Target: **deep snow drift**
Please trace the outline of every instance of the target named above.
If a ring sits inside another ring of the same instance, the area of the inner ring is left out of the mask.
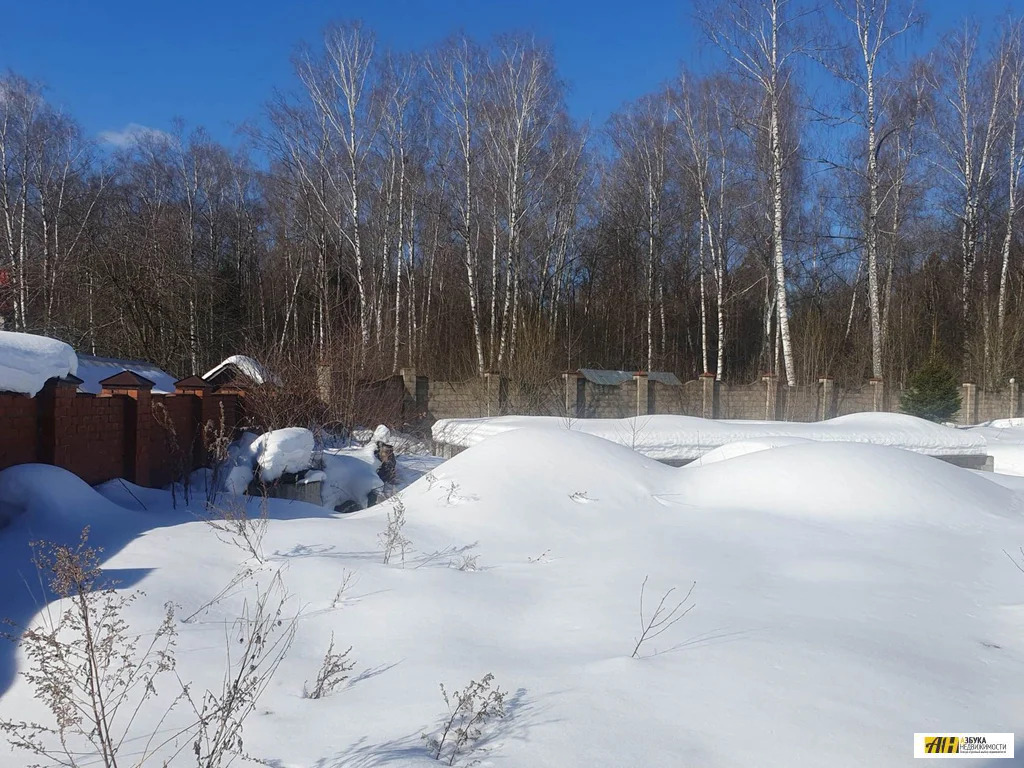
[[[251,581],[179,628],[178,673],[202,686],[220,678],[223,628],[258,582],[279,571],[301,613],[295,644],[246,728],[246,750],[281,768],[431,764],[420,735],[436,731],[445,708],[437,687],[459,688],[489,672],[508,694],[508,716],[485,732],[477,751],[456,764],[493,766],[900,766],[910,764],[914,731],[1014,731],[1021,718],[1019,692],[1024,686],[1024,576],[1004,553],[1024,545],[1023,483],[958,468],[912,452],[870,445],[798,443],[674,469],[611,442],[573,431],[520,429],[496,436],[442,464],[403,492],[408,552],[384,566],[379,538],[393,505],[384,504],[339,519],[309,505],[272,503],[263,547],[268,559]],[[139,628],[156,626],[168,599],[190,614],[231,581],[246,557],[182,511],[171,511],[167,494],[111,483],[96,493],[79,483],[63,487],[59,470],[16,468],[0,474],[0,490],[25,510],[0,532],[0,575],[21,586],[28,540],[52,529],[65,536],[88,519],[107,548],[106,568],[129,577],[148,594],[132,607],[131,620]],[[639,589],[645,578],[648,613],[666,589],[693,590],[694,608],[681,622],[630,658],[639,630]],[[302,683],[314,676],[332,633],[358,664],[349,682],[328,699],[302,699]],[[42,717],[25,681],[0,682],[0,717]],[[19,585],[1,598],[19,611],[30,604]],[[22,767],[32,760],[14,752],[2,764]]]
[[[70,345],[52,338],[31,334],[0,331],[0,391],[21,393],[33,396],[41,390],[47,380],[76,374],[78,362],[76,354]]]
[[[588,433],[630,447],[648,457],[660,460],[686,461],[695,459],[712,450],[731,443],[768,438],[795,438],[823,442],[850,442],[895,447],[935,456],[966,455],[984,455],[986,443],[982,436],[902,414],[882,413],[857,413],[818,422],[804,423],[799,422],[710,420],[692,416],[654,415],[620,419],[569,419],[557,417],[511,416],[470,419],[440,419],[433,425],[432,434],[436,442],[461,447],[470,447],[491,436],[518,429],[570,430]]]

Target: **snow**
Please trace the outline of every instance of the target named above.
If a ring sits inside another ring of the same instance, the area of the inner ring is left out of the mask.
[[[272,483],[278,480],[284,473],[298,473],[311,467],[314,447],[314,436],[310,430],[298,427],[289,427],[268,432],[261,435],[252,443],[251,449],[260,470],[260,477],[263,482]]]
[[[711,420],[687,416],[655,415],[621,419],[568,419],[555,417],[511,416],[471,419],[442,419],[433,424],[432,433],[435,442],[460,447],[469,447],[500,433],[526,428],[560,431],[569,430],[588,433],[632,448],[648,457],[665,461],[690,461],[726,444],[768,438],[798,438],[820,442],[852,442],[895,447],[934,456],[985,455],[986,441],[982,436],[907,415],[886,413],[857,413],[813,423],[766,421]]]
[[[48,379],[75,375],[78,369],[78,359],[72,347],[64,342],[44,336],[23,333],[0,331],[0,391],[20,393],[35,396],[43,387]]]
[[[279,767],[363,765],[434,766],[420,735],[436,731],[445,708],[437,684],[456,690],[489,672],[508,694],[506,719],[485,730],[480,750],[455,764],[496,766],[902,766],[911,764],[913,732],[1013,732],[1021,719],[1019,692],[1024,685],[1024,576],[1004,553],[1024,545],[1024,479],[968,471],[915,452],[868,444],[790,441],[737,456],[675,468],[576,429],[509,429],[441,464],[401,493],[410,548],[404,561],[383,565],[379,539],[392,506],[386,503],[342,517],[304,503],[269,499],[264,565],[189,623],[179,622],[176,674],[198,686],[217,685],[223,671],[221,632],[262,584],[279,573],[300,613],[295,642],[245,729],[246,752]],[[25,465],[0,472],[0,498],[15,514],[0,538],[0,613],[25,624],[47,607],[24,585],[33,583],[28,542],[41,537],[72,538],[89,522],[94,542],[104,547],[105,569],[146,594],[129,608],[129,620],[141,632],[158,624],[168,600],[190,615],[254,562],[195,517],[196,511],[171,508],[169,494],[113,481],[94,490],[57,468]],[[647,611],[673,586],[683,594],[694,581],[693,609],[682,621],[630,658],[638,633],[640,588],[645,578]],[[46,715],[23,678],[27,658],[0,644],[0,717],[38,719]],[[328,699],[303,699],[302,683],[313,678],[332,634],[357,663],[350,680]],[[143,737],[156,715],[142,713],[132,733]],[[34,761],[14,751],[0,761],[15,768]],[[477,557],[473,569],[457,567],[464,557]],[[157,687],[163,699],[175,695],[170,685]],[[351,585],[338,596],[347,571]]]
[[[333,509],[350,501],[360,508],[365,508],[368,503],[368,495],[384,485],[376,473],[376,463],[370,462],[359,456],[338,452],[330,452],[324,451],[323,458],[325,481],[321,489],[322,502],[324,506]]]
[[[993,458],[993,469],[996,473],[1024,476],[1024,418],[994,420],[975,426],[969,427],[964,430],[985,440],[987,447],[985,452]]]
[[[205,380],[210,380],[227,368],[233,366],[241,373],[255,383],[261,385],[269,382],[279,385],[280,381],[276,376],[270,373],[257,361],[249,356],[241,355],[231,355],[216,366],[208,371],[201,377]]]
[[[175,377],[165,372],[154,364],[138,361],[99,357],[88,355],[79,355],[77,377],[83,380],[78,388],[79,392],[99,394],[102,389],[100,382],[123,371],[128,370],[153,382],[154,386],[152,392],[159,394],[175,393]]]

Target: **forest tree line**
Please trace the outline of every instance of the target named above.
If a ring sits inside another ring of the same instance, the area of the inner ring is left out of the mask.
[[[529,35],[510,33],[483,42],[458,34],[427,51],[384,51],[371,30],[356,21],[331,25],[317,43],[296,49],[292,87],[275,95],[232,146],[216,142],[203,129],[140,130],[122,147],[106,146],[48,101],[43,87],[11,72],[0,81],[0,311],[4,329],[57,336],[81,352],[151,360],[184,377],[236,352],[307,365],[342,360],[369,378],[410,366],[438,377],[465,377],[489,370],[528,377],[585,366],[713,375],[745,382],[767,372],[795,385],[830,376],[849,384],[874,376],[898,382],[929,359],[942,360],[966,380],[998,388],[1024,365],[1024,280],[1018,198],[1024,155],[1024,27],[1009,17],[994,31],[963,24],[917,52],[927,22],[911,5],[895,0],[825,0],[816,8],[795,0],[726,0],[699,8],[694,18],[717,66],[689,71],[620,109],[602,126],[584,125],[570,116],[552,48]]]

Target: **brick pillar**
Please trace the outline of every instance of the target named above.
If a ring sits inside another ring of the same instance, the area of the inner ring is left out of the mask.
[[[824,377],[819,378],[818,407],[817,416],[818,420],[825,420],[831,418],[835,415],[835,404],[834,381],[831,377]]]
[[[649,381],[647,373],[642,371],[634,374],[633,378],[636,386],[636,416],[646,415],[650,414]]]
[[[978,418],[977,385],[972,383],[962,383],[961,406],[957,419],[958,423],[965,425],[977,424]]]
[[[427,409],[420,407],[417,396],[417,383],[418,377],[415,368],[401,368],[400,373],[403,383],[403,411],[406,415],[406,418],[418,416],[420,412]]]
[[[765,385],[766,392],[765,405],[765,419],[770,421],[778,419],[778,392],[779,384],[776,374],[766,374],[761,378]]]
[[[708,373],[702,373],[699,377],[701,388],[701,417],[707,419],[714,419],[718,416],[716,407],[715,394],[715,378],[714,374]]]
[[[1020,410],[1019,388],[1015,378],[1009,378],[1009,390],[1008,395],[1009,397],[1008,418],[1015,418],[1019,416]]]
[[[872,398],[872,412],[884,412],[888,411],[888,406],[886,400],[886,393],[884,380],[880,378],[870,378],[869,383],[871,388]]]
[[[151,464],[150,445],[153,432],[156,428],[152,412],[152,394],[153,382],[130,371],[124,371],[100,382],[102,396],[120,396],[127,397],[125,417],[125,433],[124,438],[126,458],[126,478],[139,485],[148,486],[151,481]]]
[[[49,379],[37,395],[38,447],[37,451],[40,461],[67,469],[72,466],[70,459],[70,448],[64,439],[69,416],[71,416],[78,386],[83,381],[72,375],[61,379]]]
[[[565,415],[569,418],[582,418],[585,412],[585,379],[577,370],[563,373],[565,406]]]
[[[504,414],[507,399],[507,379],[503,377],[500,373],[492,372],[484,373],[486,397],[486,410],[487,416],[499,416]]]
[[[207,465],[207,460],[205,433],[205,426],[208,422],[212,422],[215,429],[219,424],[219,408],[214,401],[212,385],[197,376],[191,376],[175,382],[175,394],[183,396],[188,396],[193,399],[192,404],[193,439],[192,444],[192,469]]]

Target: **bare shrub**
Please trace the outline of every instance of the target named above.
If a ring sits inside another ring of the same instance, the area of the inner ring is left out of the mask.
[[[252,713],[294,640],[297,615],[286,616],[285,609],[289,597],[278,572],[266,590],[258,591],[255,601],[246,601],[239,616],[225,631],[225,665],[222,685],[216,690],[207,689],[200,695],[193,695],[190,685],[181,680],[183,695],[196,718],[195,725],[187,731],[186,736],[198,768],[220,768],[231,763],[236,756],[244,755],[242,734],[245,720]]]
[[[208,506],[205,521],[216,532],[219,539],[240,549],[261,564],[265,560],[262,544],[268,525],[269,505],[265,494],[260,499],[260,511],[258,517],[249,516],[248,503],[249,497],[230,495],[226,495]]]
[[[116,768],[123,746],[138,716],[147,709],[147,702],[156,695],[156,681],[174,670],[175,627],[173,606],[167,603],[164,619],[155,631],[136,634],[125,619],[125,611],[142,592],[118,593],[112,581],[101,581],[100,550],[88,546],[89,528],[84,529],[76,547],[33,542],[34,563],[52,591],[62,600],[60,612],[54,616],[45,611],[40,625],[25,630],[18,639],[28,659],[28,668],[21,673],[52,716],[53,724],[0,720],[0,729],[12,745],[58,766],[100,765]],[[133,739],[131,765],[142,765],[159,747],[156,730],[141,743]],[[173,701],[160,715],[161,721],[174,705]]]
[[[170,485],[172,498],[172,506],[177,509],[177,482],[181,484],[183,492],[183,498],[186,508],[191,502],[191,493],[189,477],[192,468],[191,453],[191,445],[187,452],[182,444],[172,417],[164,403],[154,400],[152,404],[152,413],[155,422],[161,430],[172,469],[172,481]]]
[[[640,620],[641,632],[630,658],[637,658],[644,644],[666,632],[695,607],[692,603],[687,605],[695,587],[694,581],[683,598],[674,604],[668,603],[669,599],[675,591],[675,587],[671,588],[664,593],[653,613],[648,618],[645,613],[644,602],[645,590],[649,577],[645,577],[641,587],[640,596]]]
[[[492,687],[494,676],[489,672],[479,681],[471,681],[463,690],[450,694],[441,683],[440,690],[448,710],[437,733],[423,737],[433,759],[453,765],[458,758],[471,752],[489,721],[506,716],[504,705],[506,693],[497,686]]]
[[[243,752],[242,728],[287,652],[294,637],[296,618],[283,615],[288,596],[278,573],[254,602],[246,601],[238,619],[230,624],[225,637],[226,655],[222,687],[194,697],[191,685],[177,673],[174,654],[176,637],[174,606],[167,604],[163,621],[155,631],[137,634],[130,628],[124,612],[143,592],[117,593],[113,582],[103,580],[99,564],[100,550],[88,546],[88,527],[76,547],[34,542],[34,563],[63,606],[56,618],[46,611],[41,625],[26,630],[17,638],[29,659],[29,668],[21,673],[52,716],[53,724],[0,720],[0,730],[11,744],[53,764],[73,768],[101,765],[105,768],[154,764],[171,765],[186,748],[192,752],[197,768],[222,768]],[[177,683],[168,690],[175,695],[169,704],[149,703],[157,694],[157,682],[168,676]],[[169,715],[177,707],[190,707],[195,718],[187,718],[181,727],[164,728]],[[141,733],[135,723],[144,712],[147,725]],[[124,755],[121,748],[131,741],[131,753]]]
[[[457,560],[453,560],[449,562],[450,567],[452,567],[460,571],[475,571],[479,569],[478,562],[479,555],[462,554]]]
[[[351,570],[345,569],[343,572],[341,581],[332,602],[331,608],[335,608],[345,601],[345,594],[354,584],[355,573]]]
[[[303,698],[318,699],[331,694],[341,683],[348,679],[348,673],[355,667],[355,662],[349,659],[348,655],[352,650],[351,646],[341,653],[335,652],[335,640],[333,632],[330,642],[313,685],[309,685],[308,680],[303,687]]]
[[[210,479],[206,489],[206,501],[208,507],[216,501],[221,479],[221,473],[229,456],[229,448],[234,436],[233,431],[227,427],[225,410],[223,400],[219,404],[219,417],[217,421],[209,420],[203,425],[202,439],[207,465],[211,471]]]
[[[389,564],[392,557],[396,552],[400,554],[401,562],[404,568],[406,555],[412,542],[403,535],[402,531],[406,523],[405,512],[405,507],[401,497],[395,497],[391,504],[392,509],[387,513],[387,528],[377,537],[383,548],[383,564]]]

